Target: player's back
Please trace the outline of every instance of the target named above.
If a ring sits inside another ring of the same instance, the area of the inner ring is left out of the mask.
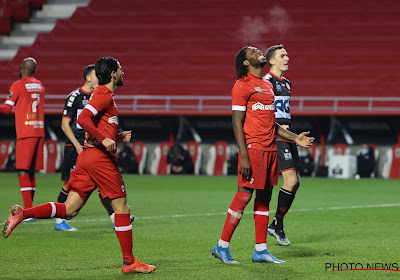
[[[8,100],[9,100],[15,104],[15,118],[17,139],[32,137],[44,137],[44,88],[41,82],[33,77],[25,77],[12,84],[10,91]]]

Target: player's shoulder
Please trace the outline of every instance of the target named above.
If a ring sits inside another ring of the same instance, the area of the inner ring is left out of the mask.
[[[113,99],[113,95],[111,91],[106,87],[101,85],[98,85],[94,90],[91,96],[91,100],[96,99],[96,100],[101,99],[105,102],[110,101]]]
[[[246,76],[244,76],[236,80],[235,85],[234,83],[233,89],[245,88],[248,83],[249,85],[250,79]]]
[[[289,84],[290,86],[291,84],[290,80],[285,77],[283,77],[284,82]]]
[[[267,75],[264,75],[263,79],[268,81],[271,82],[274,78],[274,76],[269,73],[265,74]]]
[[[80,89],[78,88],[72,91],[67,95],[67,99],[76,97],[76,96],[80,95]]]

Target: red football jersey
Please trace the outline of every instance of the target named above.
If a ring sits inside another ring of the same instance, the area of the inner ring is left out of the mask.
[[[116,142],[118,137],[119,129],[119,114],[114,98],[114,93],[106,87],[102,85],[98,85],[94,90],[92,94],[91,98],[89,102],[84,108],[91,111],[94,115],[93,122],[96,128],[108,138]],[[100,142],[92,136],[86,133],[85,146],[86,148],[90,144],[100,148],[105,149]]]
[[[15,107],[15,123],[17,139],[33,137],[45,137],[44,124],[44,92],[45,90],[41,82],[33,77],[24,77],[11,85],[8,97],[5,103]]]
[[[276,123],[275,125],[274,102],[274,94],[272,84],[265,80],[248,73],[247,75],[237,80],[232,90],[232,110],[246,111],[245,119],[243,127],[245,136],[246,144],[248,148],[254,148],[269,151],[276,151],[275,133]]]

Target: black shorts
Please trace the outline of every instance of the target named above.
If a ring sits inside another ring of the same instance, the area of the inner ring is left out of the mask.
[[[76,162],[77,158],[78,155],[74,146],[73,146],[68,145],[64,146],[64,155],[62,169],[62,175],[61,180],[65,182],[69,181],[70,175],[70,174],[75,167]]]
[[[291,143],[286,141],[279,141],[278,138],[276,142],[277,144],[278,166],[278,171],[281,172],[288,170],[293,169],[299,170],[299,157],[297,147],[295,143]]]

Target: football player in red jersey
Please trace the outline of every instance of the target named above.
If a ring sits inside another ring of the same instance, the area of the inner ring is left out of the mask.
[[[228,210],[227,216],[219,242],[212,250],[212,254],[224,263],[237,264],[238,262],[234,260],[229,249],[230,240],[241,219],[245,208],[252,197],[252,193],[256,190],[256,197],[254,202],[255,240],[255,250],[252,257],[253,262],[285,263],[278,259],[271,255],[267,249],[266,238],[269,219],[269,203],[271,198],[272,186],[277,184],[278,179],[277,152],[275,136],[277,134],[296,143],[301,146],[307,147],[311,145],[314,138],[305,136],[310,132],[304,132],[297,135],[282,128],[275,122],[274,107],[274,93],[271,83],[262,78],[263,66],[267,63],[265,57],[259,49],[252,47],[243,47],[236,56],[236,68],[237,80],[232,90],[232,119],[234,132],[239,151],[238,176],[238,190]]]
[[[14,106],[15,108],[15,123],[17,140],[16,143],[16,169],[17,169],[21,192],[25,208],[31,208],[36,188],[35,171],[43,169],[43,149],[45,133],[44,128],[44,94],[45,90],[43,84],[38,80],[33,77],[37,64],[34,58],[29,57],[23,60],[19,69],[20,79],[12,84],[9,91],[9,94],[4,106],[0,108],[0,114],[10,114]],[[33,217],[24,221],[34,221]]]
[[[116,158],[117,142],[129,142],[131,138],[131,131],[125,131],[119,134],[119,114],[114,98],[116,88],[123,85],[123,72],[119,63],[114,57],[103,57],[96,62],[95,69],[99,84],[95,89],[90,100],[78,118],[78,123],[87,133],[83,151],[78,156],[76,166],[66,184],[69,194],[65,203],[50,202],[28,209],[24,209],[18,205],[11,206],[11,214],[5,222],[3,229],[3,236],[7,238],[14,228],[26,217],[45,219],[56,217],[70,219],[77,215],[93,191],[98,188],[102,196],[110,200],[115,213],[115,231],[121,247],[123,256],[122,273],[151,273],[156,266],[148,265],[134,258],[132,251],[132,227],[130,219],[130,209],[127,203],[125,185],[122,178]]]

